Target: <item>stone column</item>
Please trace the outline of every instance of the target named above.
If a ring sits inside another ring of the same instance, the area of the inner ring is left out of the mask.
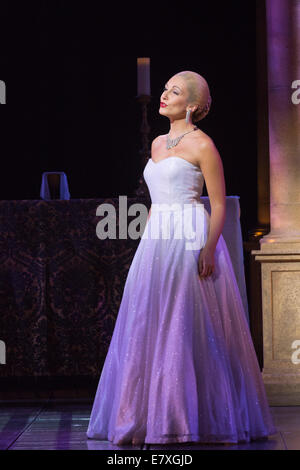
[[[270,404],[287,405],[300,405],[300,104],[293,104],[292,96],[295,91],[291,84],[300,79],[300,0],[266,0],[268,81],[269,137],[270,163],[270,232],[260,239],[260,250],[252,251],[255,259],[261,263],[262,277],[263,339],[264,358],[263,377]]]

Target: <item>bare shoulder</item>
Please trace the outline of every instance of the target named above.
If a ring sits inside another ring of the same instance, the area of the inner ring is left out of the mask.
[[[160,145],[161,145],[162,141],[165,136],[166,135],[161,135],[157,136],[157,137],[153,139],[152,144],[152,148],[154,148]]]
[[[193,149],[194,147],[194,156],[201,168],[207,166],[214,165],[218,164],[218,165],[222,164],[221,157],[215,144],[212,138],[208,135],[201,131],[201,134],[197,135],[195,133],[195,139]]]
[[[224,206],[225,204],[226,191],[224,173],[223,164],[219,153],[213,140],[205,134],[204,138],[199,138],[198,142],[195,146],[195,157],[200,167],[204,177],[209,198],[211,205],[216,204]]]

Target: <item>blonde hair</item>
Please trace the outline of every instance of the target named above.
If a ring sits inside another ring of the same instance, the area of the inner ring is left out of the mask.
[[[181,76],[185,81],[187,86],[188,94],[188,103],[193,104],[198,106],[196,110],[192,114],[192,122],[196,123],[203,119],[208,113],[210,109],[212,101],[208,84],[204,77],[197,73],[192,71],[183,71],[178,73],[174,76]]]

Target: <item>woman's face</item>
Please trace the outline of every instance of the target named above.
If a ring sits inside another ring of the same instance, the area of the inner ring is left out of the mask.
[[[170,118],[175,119],[182,119],[185,117],[187,108],[188,100],[188,91],[184,79],[178,76],[173,76],[165,85],[164,89],[161,95],[159,113]]]

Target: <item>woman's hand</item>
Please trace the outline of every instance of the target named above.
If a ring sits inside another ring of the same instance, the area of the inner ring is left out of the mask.
[[[213,273],[214,269],[214,254],[215,250],[207,246],[203,246],[205,247],[200,251],[198,262],[198,271],[200,278],[204,278],[211,275]]]

